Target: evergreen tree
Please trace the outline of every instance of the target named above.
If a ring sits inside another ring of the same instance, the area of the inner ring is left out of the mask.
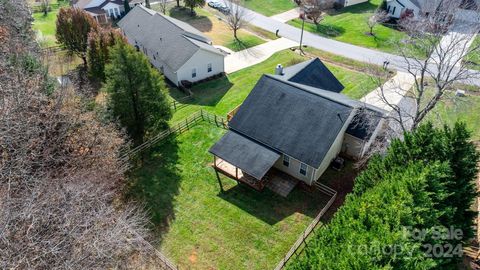
[[[123,4],[124,3],[125,16],[131,9],[130,4],[129,5],[129,0],[124,0]]]
[[[205,4],[205,0],[184,0],[185,6],[190,8],[191,10],[191,14],[192,16],[196,13],[194,13],[194,8],[199,7],[203,7]]]
[[[97,22],[86,12],[77,8],[68,8],[62,7],[57,15],[56,28],[56,38],[61,45],[69,51],[77,55],[82,59],[85,66],[87,65],[87,56],[88,34],[92,31],[96,31],[99,27]]]
[[[126,129],[135,144],[139,146],[148,136],[164,129],[168,126],[167,123],[171,116],[171,111],[166,96],[166,86],[163,78],[157,71],[153,69],[145,56],[126,43],[120,42],[112,47],[110,51],[110,62],[105,68],[106,80],[104,88],[109,95],[109,105],[114,116],[118,118],[120,122]]]
[[[452,128],[436,129],[430,122],[409,133],[405,134],[403,140],[396,140],[392,142],[385,156],[376,156],[371,159],[366,170],[355,179],[354,193],[348,195],[344,204],[336,214],[328,225],[319,230],[308,244],[303,255],[289,265],[289,269],[456,269],[458,263],[461,259],[461,242],[469,240],[472,235],[474,213],[470,208],[476,195],[474,180],[478,172],[477,165],[480,156],[470,141],[470,135],[464,124],[458,123]],[[461,238],[435,238],[435,230],[439,228],[451,228],[463,230]],[[397,246],[403,249],[400,254],[389,254],[374,248],[358,250],[358,247],[377,247]],[[402,228],[408,228],[426,230],[425,236],[418,239],[401,233]],[[442,247],[452,256],[430,256],[435,245]]]
[[[392,170],[400,170],[406,163],[418,161],[422,162],[426,165],[436,161],[448,163],[453,172],[449,179],[445,179],[443,184],[448,190],[446,197],[438,199],[437,207],[445,209],[449,207],[442,219],[445,225],[453,226],[462,230],[466,238],[473,236],[473,218],[475,214],[470,208],[477,194],[474,181],[475,177],[478,172],[477,164],[479,160],[479,155],[474,146],[470,141],[470,133],[462,123],[456,123],[453,129],[446,126],[442,129],[435,129],[432,123],[426,123],[413,132],[405,134],[403,140],[394,140],[388,150],[387,154],[384,158],[376,157],[371,160],[366,171],[357,177],[354,192],[360,194],[382,181],[382,175],[386,172]]]
[[[118,42],[126,42],[124,37],[118,30],[110,28],[106,29],[102,28],[96,31],[91,31],[88,36],[87,58],[88,62],[88,72],[90,77],[97,80],[101,81],[105,81],[105,66],[109,61],[109,52],[110,48]]]
[[[477,196],[476,187],[474,180],[478,173],[479,152],[477,152],[474,144],[470,142],[471,133],[467,129],[465,123],[456,123],[452,129],[445,127],[446,140],[448,140],[450,165],[455,175],[454,180],[450,188],[451,193],[453,194],[451,204],[457,207],[457,210],[453,216],[453,220],[455,220],[456,226],[462,230],[467,238],[473,237],[474,233],[473,227],[474,225],[473,220],[477,213],[471,210],[470,206]]]

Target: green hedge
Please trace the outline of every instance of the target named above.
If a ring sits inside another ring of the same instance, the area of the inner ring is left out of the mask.
[[[373,157],[367,169],[356,179],[354,192],[348,196],[344,204],[335,215],[329,224],[317,231],[300,257],[294,260],[288,265],[288,269],[443,269],[454,268],[459,259],[458,254],[461,250],[460,243],[472,235],[472,214],[470,206],[475,195],[475,189],[472,181],[477,171],[478,154],[473,144],[469,143],[469,133],[463,124],[456,124],[454,128],[434,129],[431,124],[426,124],[413,133],[406,134],[404,140],[394,140],[385,155]],[[451,237],[437,238],[434,229],[451,227],[462,230],[465,235],[462,239]],[[426,230],[425,237],[415,237],[410,233],[413,229]],[[443,248],[444,253],[435,255],[430,249],[436,245]],[[448,255],[447,248],[453,248]],[[459,219],[459,215],[466,215]]]

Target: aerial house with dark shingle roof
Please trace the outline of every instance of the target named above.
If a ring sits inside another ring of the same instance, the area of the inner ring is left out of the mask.
[[[209,150],[215,157],[214,167],[220,172],[237,180],[241,179],[254,188],[261,189],[265,186],[265,177],[272,167],[311,186],[322,175],[336,157],[341,153],[356,158],[362,157],[378,133],[383,122],[383,110],[349,98],[339,93],[343,87],[318,58],[283,70],[277,71],[277,75],[265,75],[261,78],[228,124],[230,130]],[[226,169],[228,164],[236,170]],[[319,89],[319,85],[329,89]]]
[[[152,65],[162,72],[171,82],[178,86],[183,81],[196,82],[219,74],[224,72],[224,54],[212,45],[212,41],[197,29],[186,23],[171,17],[164,15],[140,5],[138,5],[129,12],[118,24],[127,38],[129,43],[145,54],[149,59]]]

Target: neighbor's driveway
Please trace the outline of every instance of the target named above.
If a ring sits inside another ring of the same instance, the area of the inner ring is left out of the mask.
[[[296,18],[299,18],[300,13],[299,8],[295,8],[290,10],[270,17],[270,18],[274,19],[283,23],[285,23]]]
[[[293,47],[298,46],[298,43],[285,38],[279,38],[279,39],[268,42],[245,50],[233,53],[225,57],[225,73],[231,73],[242,69],[259,63],[264,61],[277,52]]]

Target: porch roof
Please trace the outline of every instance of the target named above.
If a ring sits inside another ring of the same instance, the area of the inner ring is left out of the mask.
[[[280,157],[279,153],[265,146],[245,137],[240,134],[233,131],[228,131],[215,145],[210,148],[209,152],[242,170],[242,171],[259,180],[262,179],[269,170]]]

